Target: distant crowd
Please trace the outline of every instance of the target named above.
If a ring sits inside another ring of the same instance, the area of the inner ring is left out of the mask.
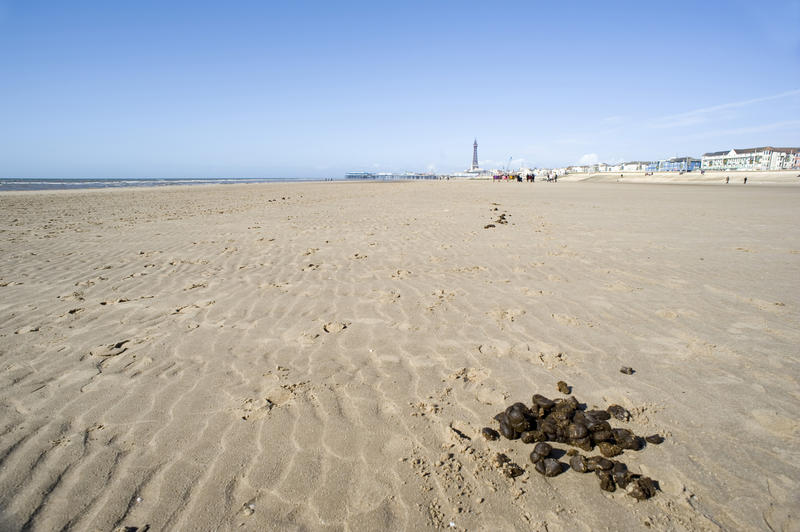
[[[523,182],[523,174],[507,174],[503,173],[501,174],[497,174],[493,176],[493,181],[512,181]],[[540,180],[543,180],[547,182],[557,182],[558,178],[558,172],[551,172],[543,176],[545,177],[540,176]],[[529,173],[524,175],[525,181],[531,183],[535,182],[537,175],[534,173]]]

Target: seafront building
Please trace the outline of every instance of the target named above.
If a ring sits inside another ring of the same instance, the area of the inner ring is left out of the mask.
[[[605,173],[628,172],[690,172],[698,170],[707,171],[734,171],[738,170],[761,171],[791,170],[800,169],[800,148],[796,147],[777,148],[769,146],[755,148],[739,149],[706,153],[699,159],[691,157],[678,157],[653,161],[633,161],[616,164],[599,163],[583,166],[571,166],[567,168],[567,173]]]
[[[566,169],[567,173],[610,173],[633,172],[689,172],[701,169],[701,159],[686,156],[654,161],[631,161],[614,164],[600,163],[596,163],[592,165],[576,166],[571,166]]]
[[[653,164],[653,161],[631,161],[622,163],[622,170],[626,172],[641,172],[646,171],[649,166]]]
[[[390,173],[382,172],[378,173],[372,172],[350,172],[345,174],[345,178],[348,180],[407,180],[430,179],[439,179],[438,175],[430,173],[415,173],[411,172],[399,173]]]
[[[773,170],[800,169],[800,148],[795,147],[789,148],[778,148],[768,146],[762,147],[713,152],[707,153],[702,156],[702,170],[728,171],[747,170]]]
[[[569,166],[566,168],[566,172],[569,173],[588,173],[590,168],[589,166],[585,165],[578,165],[576,166]]]
[[[677,157],[659,161],[648,166],[648,171],[668,172],[672,172],[676,171],[681,172],[690,172],[701,168],[702,160],[690,157]]]

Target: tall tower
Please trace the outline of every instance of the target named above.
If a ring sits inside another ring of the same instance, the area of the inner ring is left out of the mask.
[[[473,156],[471,170],[477,170],[479,169],[478,162],[478,146],[477,139],[475,139],[473,146]]]

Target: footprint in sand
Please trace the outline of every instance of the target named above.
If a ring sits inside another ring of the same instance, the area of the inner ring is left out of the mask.
[[[482,344],[478,345],[477,349],[480,354],[490,356],[501,357],[507,355],[511,350],[511,345],[501,341],[500,345],[488,344]]]
[[[276,406],[269,398],[255,399],[249,398],[242,402],[242,406],[236,409],[237,414],[245,421],[262,417]]]
[[[118,298],[120,299],[104,301],[98,303],[102,306],[110,305],[113,304],[129,302],[130,300],[126,298]]]
[[[376,290],[375,292],[379,301],[386,303],[393,303],[400,299],[401,296],[399,292],[395,290],[384,291],[380,291]]]
[[[90,355],[98,357],[110,357],[119,355],[127,350],[126,343],[131,341],[126,339],[112,344],[98,346],[90,350]]]
[[[302,393],[309,385],[308,381],[303,381],[291,384],[282,384],[268,393],[262,398],[248,398],[243,401],[240,407],[233,409],[242,420],[248,420],[261,418],[268,414],[274,409],[282,406],[294,398],[298,393]]]
[[[351,324],[348,322],[341,322],[336,321],[327,323],[323,326],[323,330],[327,333],[334,333],[339,332],[347,328]]]
[[[575,326],[579,326],[583,323],[577,318],[566,314],[551,314],[551,317],[556,321],[560,323],[566,325]]]
[[[58,296],[58,299],[65,301],[84,301],[85,299],[82,292],[77,292],[77,291],[70,294]]]
[[[214,300],[208,300],[177,307],[172,314],[183,314],[187,313],[190,309],[199,309],[211,306],[217,302]]]
[[[522,309],[496,309],[486,313],[486,315],[492,317],[496,322],[501,323],[506,321],[513,322],[526,314],[526,311]]]
[[[489,405],[504,405],[509,396],[509,394],[493,386],[479,386],[475,393],[475,397],[479,403]]]
[[[40,328],[39,326],[25,326],[15,331],[14,334],[24,334],[32,332],[37,332],[41,329]]]
[[[299,342],[301,346],[309,346],[314,344],[316,340],[320,337],[320,333],[313,333],[305,332],[298,338],[298,342]]]
[[[542,352],[537,355],[540,364],[548,369],[554,369],[562,365],[573,366],[568,360],[566,354],[559,352],[550,352],[548,353]]]
[[[467,368],[460,368],[456,371],[448,376],[448,379],[453,380],[461,380],[465,383],[484,381],[489,375],[489,370],[482,368],[481,369],[475,368]]]
[[[406,278],[410,276],[412,272],[411,272],[407,270],[401,270],[403,269],[399,270],[396,270],[396,272],[392,274],[391,278],[396,279],[402,279]]]
[[[662,318],[670,320],[674,320],[678,318],[679,316],[680,315],[676,312],[668,309],[661,309],[656,311],[656,314]]]

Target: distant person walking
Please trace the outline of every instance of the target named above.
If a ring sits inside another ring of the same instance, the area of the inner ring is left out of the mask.
[[[726,184],[730,183],[729,182],[729,176],[726,176],[725,181]]]
[[[743,180],[743,184],[746,184],[747,182],[747,177],[745,176]]]

